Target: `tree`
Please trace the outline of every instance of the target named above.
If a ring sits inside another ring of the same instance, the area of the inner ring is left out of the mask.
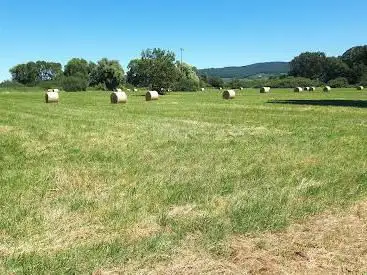
[[[62,75],[62,67],[60,63],[49,62],[43,61],[39,61],[35,62],[29,62],[25,64],[19,64],[10,69],[10,71],[13,80],[25,85],[32,86],[37,85],[41,81],[48,81],[55,80]]]
[[[134,59],[133,61],[132,59],[128,65],[127,80],[128,83],[133,85],[135,86],[146,87],[150,85],[149,73],[149,69],[148,62],[145,61],[147,60],[139,59]]]
[[[10,72],[12,76],[12,80],[28,86],[35,86],[38,81],[39,72],[37,64],[34,62],[29,62],[25,64],[20,64],[10,69]]]
[[[342,55],[341,59],[351,67],[353,67],[358,64],[362,64],[367,65],[367,45],[363,45],[365,46],[360,46],[354,47],[348,50]]]
[[[325,53],[321,52],[305,52],[294,58],[290,63],[290,75],[297,77],[304,77],[312,79],[321,79],[323,75],[325,69],[326,61],[326,57]]]
[[[326,60],[324,72],[323,79],[324,82],[328,82],[330,80],[340,77],[348,77],[350,74],[350,69],[348,65],[340,58],[334,57],[328,57]]]
[[[50,81],[58,79],[62,74],[62,66],[60,63],[41,61],[37,61],[36,64],[38,68],[38,81]]]
[[[141,58],[132,60],[128,66],[128,72],[127,76],[128,82],[134,85],[139,86],[149,86],[150,88],[161,92],[161,89],[165,89],[172,88],[179,79],[179,71],[175,63],[175,54],[172,52],[157,48],[152,49],[147,49],[141,53]]]
[[[212,86],[217,88],[222,87],[223,87],[224,83],[223,79],[219,77],[209,77],[208,80],[208,84]]]
[[[90,69],[88,61],[84,60],[86,59],[78,58],[72,58],[65,66],[64,71],[64,75],[67,76],[77,76],[79,77],[88,79],[89,77]]]
[[[367,45],[363,46],[360,46],[354,47],[346,51],[341,57],[342,60],[350,67],[350,71],[348,79],[351,84],[355,84],[361,82],[362,78],[366,73],[367,75]]]
[[[176,66],[179,72],[179,78],[176,84],[174,89],[177,91],[196,91],[199,89],[200,85],[200,80],[197,74],[197,69],[189,64],[185,63],[176,62]]]
[[[94,85],[104,85],[108,90],[112,90],[116,88],[124,82],[124,72],[122,67],[117,60],[109,60],[106,58],[102,58],[93,69],[91,73],[90,79],[92,80]]]
[[[231,79],[228,84],[230,88],[234,89],[238,89],[243,86],[241,80],[237,79]]]
[[[338,77],[338,78],[328,81],[328,83],[327,84],[333,88],[344,88],[348,86],[349,85],[348,80],[347,78],[343,77]]]

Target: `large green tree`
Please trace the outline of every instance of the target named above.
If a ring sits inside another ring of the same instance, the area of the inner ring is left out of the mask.
[[[321,79],[323,77],[327,59],[325,53],[321,52],[305,52],[294,58],[290,63],[290,75],[297,77],[304,77],[312,79]]]
[[[73,58],[65,65],[64,72],[65,76],[69,77],[70,76],[79,77],[88,79],[89,77],[90,70],[88,61],[84,59],[80,58]]]
[[[340,58],[336,57],[328,57],[325,63],[325,67],[322,79],[325,82],[335,79],[339,77],[343,77],[345,78],[349,76],[350,74],[350,69],[348,65]]]
[[[38,61],[36,62],[29,62],[25,64],[19,64],[10,69],[10,71],[13,80],[25,85],[32,86],[36,85],[41,81],[49,81],[54,80],[61,76],[62,72],[62,67],[60,63],[49,62],[43,61]]]
[[[175,55],[173,52],[157,48],[144,50],[141,54],[141,58],[132,60],[128,66],[128,71],[127,76],[128,82],[134,85],[139,86],[148,86],[152,89],[156,90],[160,92],[162,88],[163,89],[173,88],[179,78],[179,71],[175,63]]]
[[[114,60],[109,60],[106,58],[102,58],[96,65],[93,69],[90,76],[93,85],[98,85],[100,84],[105,86],[107,90],[112,90],[116,88],[121,84],[123,84],[124,80],[124,71],[122,67],[119,62],[120,61]]]

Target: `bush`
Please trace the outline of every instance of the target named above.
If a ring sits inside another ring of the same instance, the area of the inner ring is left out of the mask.
[[[58,89],[62,88],[62,84],[61,81],[55,80],[52,80],[48,81],[41,81],[36,85],[39,87],[43,89],[49,89],[58,88]]]
[[[99,83],[99,84],[91,86],[89,86],[88,90],[101,91],[106,91],[108,90],[105,85],[104,83]]]
[[[222,78],[218,77],[209,77],[208,82],[208,84],[212,86],[212,87],[219,88],[224,86],[224,82]]]
[[[67,92],[86,91],[86,90],[88,86],[88,79],[76,76],[68,76],[63,78],[62,84],[63,90],[67,91]]]
[[[196,81],[192,79],[183,78],[175,84],[174,90],[177,91],[198,91],[199,89],[200,84],[199,81]]]
[[[26,87],[22,84],[18,82],[14,81],[7,80],[0,83],[0,88],[15,89],[22,89]]]
[[[366,87],[367,87],[367,74],[364,74],[361,78],[361,80],[359,84],[360,85]]]
[[[331,80],[327,83],[330,87],[335,88],[339,88],[348,87],[349,85],[347,78],[343,77],[338,77],[338,78]]]

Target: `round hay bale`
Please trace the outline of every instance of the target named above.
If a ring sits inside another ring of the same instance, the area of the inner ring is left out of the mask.
[[[324,92],[330,92],[331,91],[331,87],[329,86],[325,86],[323,89]]]
[[[58,94],[59,90],[60,89],[53,89],[53,92],[57,92]]]
[[[134,88],[134,92],[138,92],[138,89],[136,88]]]
[[[296,87],[294,90],[294,92],[302,92],[303,90],[303,88],[301,87]]]
[[[223,99],[228,99],[226,100],[230,99],[233,99],[235,96],[235,91],[233,90],[225,90],[223,93]]]
[[[310,91],[310,87],[304,87],[304,91]]]
[[[131,92],[131,89],[127,89],[128,92]]]
[[[364,90],[364,86],[359,86],[358,85],[357,90]]]
[[[245,88],[241,87],[240,86],[240,90],[243,90]]]
[[[158,92],[156,91],[148,91],[145,96],[146,100],[146,101],[157,100],[158,100],[159,96]]]
[[[110,99],[112,104],[125,103],[127,102],[127,97],[126,93],[121,91],[122,92],[112,92],[110,96]]]
[[[224,88],[220,87],[219,86],[219,90],[222,90]]]
[[[315,91],[316,89],[316,87],[310,87],[310,91]]]
[[[119,88],[114,89],[115,92],[121,92],[123,91]]]
[[[271,89],[270,87],[263,87],[260,89],[260,93],[269,93]]]
[[[46,92],[45,95],[45,102],[48,103],[58,103],[59,101],[59,94],[57,92],[53,92],[54,91],[50,92]]]
[[[205,88],[201,88],[201,91],[205,91]]]

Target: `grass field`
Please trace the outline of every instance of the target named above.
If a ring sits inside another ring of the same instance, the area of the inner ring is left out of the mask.
[[[138,270],[172,259],[179,248],[190,244],[189,250],[199,249],[214,258],[227,258],[232,255],[227,241],[234,236],[286,230],[289,225],[325,211],[338,211],[365,200],[367,195],[367,91],[335,90],[331,92],[294,93],[289,90],[274,90],[268,94],[260,94],[254,90],[241,91],[233,101],[223,101],[218,91],[194,93],[173,93],[153,102],[145,102],[141,94],[130,94],[127,105],[110,105],[108,92],[60,93],[60,104],[44,104],[43,92],[0,92],[0,273],[35,274],[51,273],[58,274],[89,273],[99,270],[106,271],[121,270],[133,263]]]

